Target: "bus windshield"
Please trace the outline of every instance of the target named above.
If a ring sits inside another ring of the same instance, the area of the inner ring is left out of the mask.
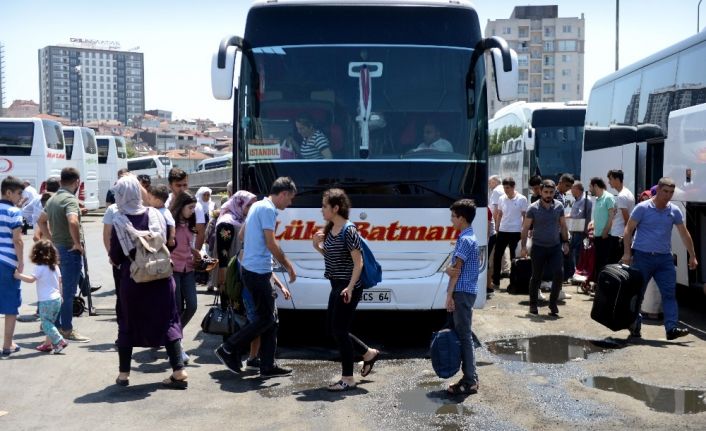
[[[556,110],[546,109],[533,112],[532,123],[536,133],[535,144],[535,156],[539,170],[542,176],[548,178],[556,178],[564,173],[571,173],[579,177],[580,175],[582,145],[585,110],[581,109],[574,109]]]
[[[322,188],[336,184],[347,187],[350,194],[361,194],[366,204],[380,206],[447,206],[448,201],[470,193],[481,203],[485,202],[485,187],[481,184],[486,175],[487,141],[485,134],[485,115],[469,119],[466,107],[465,78],[473,50],[459,47],[345,44],[340,45],[273,46],[253,49],[254,64],[245,56],[241,74],[240,161],[244,168],[265,163],[271,167],[252,169],[260,178],[252,179],[261,193],[276,175],[291,175],[305,196],[309,192],[318,199]],[[410,195],[427,196],[420,201],[404,198],[392,203],[389,195]],[[478,90],[477,112],[486,113],[484,91]],[[476,73],[483,73],[483,61],[478,61]],[[303,205],[319,205],[313,201]]]

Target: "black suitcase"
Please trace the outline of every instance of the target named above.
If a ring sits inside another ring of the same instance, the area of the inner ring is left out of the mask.
[[[638,300],[643,283],[643,277],[639,271],[626,265],[616,264],[610,264],[605,266],[598,276],[594,301],[591,312],[592,319],[614,331],[626,329],[636,320],[639,311]]]
[[[507,292],[511,294],[528,294],[529,292],[530,279],[532,274],[532,267],[531,260],[528,258],[523,259],[519,258],[513,260],[511,264],[510,283],[508,287]]]

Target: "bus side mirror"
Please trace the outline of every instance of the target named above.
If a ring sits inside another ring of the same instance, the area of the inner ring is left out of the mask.
[[[228,100],[232,97],[234,86],[234,74],[237,56],[237,52],[245,50],[245,42],[241,37],[235,36],[223,38],[220,44],[218,50],[212,57],[211,76],[212,93],[216,99],[223,100]]]
[[[497,96],[498,100],[503,101],[510,101],[518,98],[518,81],[519,77],[518,70],[518,61],[516,52],[512,49],[509,49],[511,67],[508,71],[504,65],[502,51],[498,48],[490,48],[495,76]]]
[[[524,132],[524,136],[523,136],[525,144],[525,149],[531,151],[535,149],[535,137],[534,139],[535,133],[534,128],[530,127],[528,127]]]

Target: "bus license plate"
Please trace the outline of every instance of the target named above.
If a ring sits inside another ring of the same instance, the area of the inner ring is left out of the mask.
[[[391,302],[391,290],[367,290],[362,292],[362,302],[375,303],[387,303]]]

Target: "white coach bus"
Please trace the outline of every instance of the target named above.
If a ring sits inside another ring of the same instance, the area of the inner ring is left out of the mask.
[[[532,175],[539,174],[544,178],[558,180],[561,174],[568,173],[580,178],[581,154],[586,106],[585,102],[537,102],[529,103],[520,101],[500,109],[489,123],[489,174],[499,174],[501,178],[514,177],[518,190],[528,197],[528,180]]]
[[[59,177],[62,168],[66,166],[66,157],[61,124],[55,121],[35,118],[0,118],[0,177],[11,175],[30,182],[37,190],[42,191],[45,187],[46,179],[52,176]]]
[[[167,178],[169,171],[172,166],[171,160],[165,156],[150,155],[152,156],[144,156],[127,159],[127,168],[135,175],[145,174],[155,178]]]
[[[492,59],[500,100],[515,99],[517,91],[517,58],[499,37],[483,38],[477,13],[468,1],[393,0],[385,1],[257,1],[248,12],[244,36],[224,39],[212,63],[212,87],[215,98],[231,99],[237,51],[243,54],[235,93],[233,175],[236,188],[249,190],[259,196],[266,195],[272,182],[279,176],[293,177],[299,190],[292,206],[281,213],[275,233],[298,273],[290,302],[278,297],[278,307],[289,309],[326,309],[330,287],[323,275],[324,261],[312,247],[311,236],[324,225],[320,209],[323,190],[334,187],[344,188],[354,204],[349,217],[369,243],[383,269],[383,283],[365,291],[359,308],[381,310],[442,310],[445,304],[447,278],[443,272],[457,235],[450,222],[449,206],[459,198],[474,198],[478,208],[473,227],[481,248],[479,291],[475,305],[479,308],[485,305],[487,226],[488,131],[485,53]],[[327,137],[331,158],[307,159],[282,142],[289,139],[301,140],[294,121],[304,115]],[[445,151],[431,150],[422,133],[431,122],[445,141]]]
[[[63,127],[67,165],[76,168],[80,173],[81,183],[78,196],[88,210],[94,210],[99,208],[99,187],[98,158],[95,134],[92,129],[84,127],[70,127]]]
[[[98,154],[99,176],[99,198],[101,206],[105,206],[105,199],[108,191],[113,184],[117,179],[117,171],[123,168],[127,168],[127,154],[125,141],[124,137],[106,135],[96,136]]]
[[[663,176],[671,176],[678,186],[674,198],[684,215],[687,226],[694,240],[699,264],[698,271],[688,271],[686,251],[675,229],[672,238],[672,250],[676,257],[677,283],[702,287],[706,279],[706,193],[703,188],[706,181],[706,119],[704,112],[706,100],[706,31],[693,36],[620,70],[596,82],[591,92],[587,108],[582,161],[582,179],[586,182],[593,176],[605,177],[609,169],[622,169],[625,175],[624,184],[635,196],[654,185]]]

